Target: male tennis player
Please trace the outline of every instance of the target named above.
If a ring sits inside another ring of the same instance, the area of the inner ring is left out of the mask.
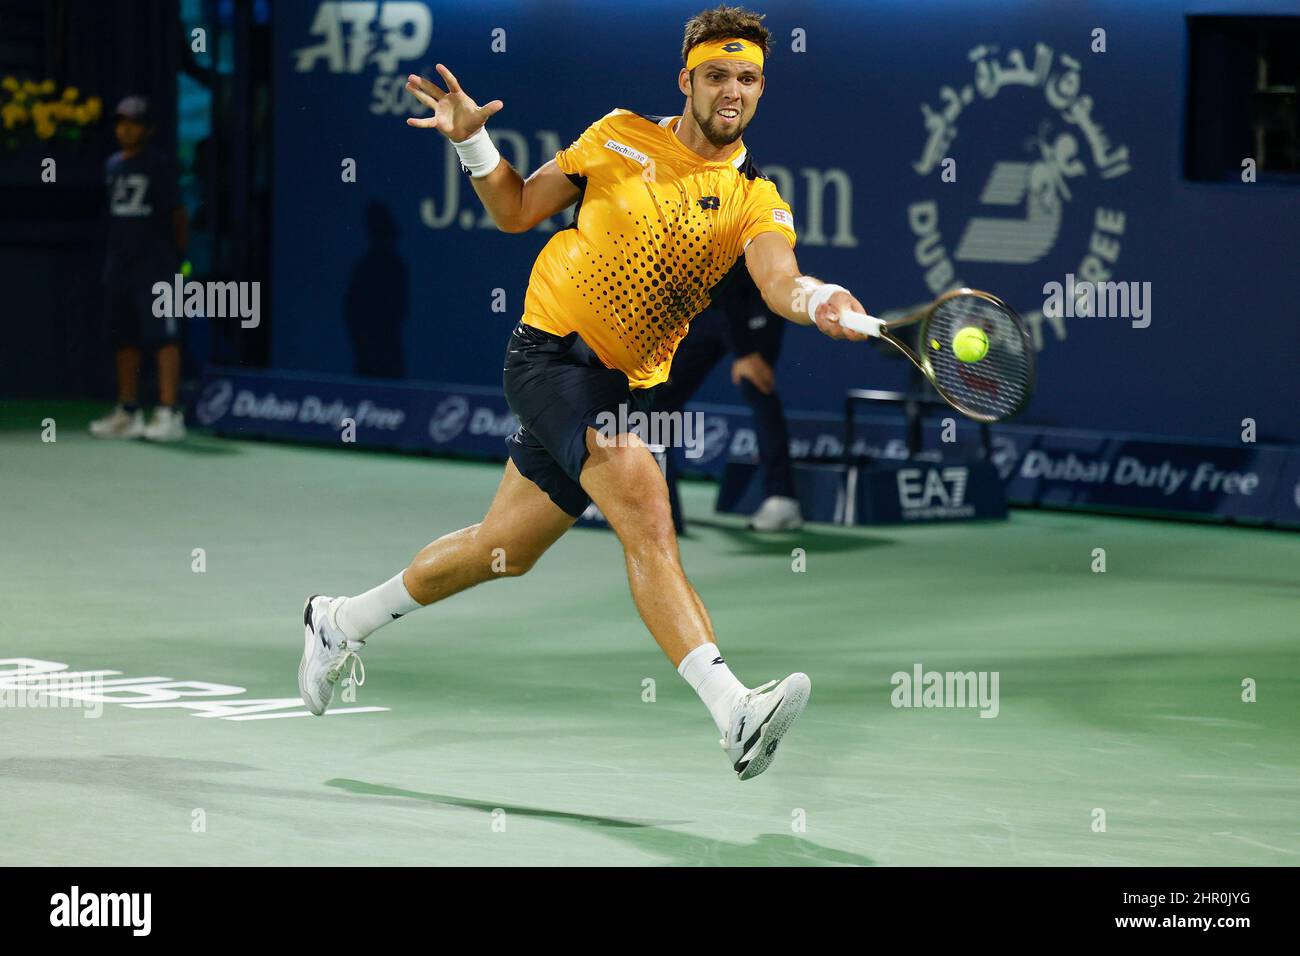
[[[757,15],[736,7],[717,7],[687,22],[677,86],[686,99],[682,115],[658,119],[616,108],[525,180],[498,154],[484,124],[504,106],[498,99],[479,107],[444,65],[436,65],[447,89],[412,75],[406,87],[435,114],[406,122],[448,136],[485,207],[503,232],[522,233],[576,202],[573,226],[550,237],[534,264],[521,321],[510,338],[505,356],[504,389],[521,427],[507,441],[509,459],[495,498],[482,522],[445,535],[424,548],[400,574],[355,597],[310,597],[304,610],[305,648],[298,673],[301,695],[313,714],[323,714],[345,669],[360,683],[358,650],[373,631],[397,618],[490,579],[526,573],[594,499],[622,543],[633,599],[651,635],[712,714],[728,758],[742,781],[764,772],[780,740],[810,699],[810,680],[800,672],[751,690],[735,677],[718,649],[709,616],[682,569],[663,476],[652,454],[635,435],[601,436],[600,415],[647,411],[691,320],[710,303],[710,291],[741,256],[768,305],[785,318],[839,339],[862,339],[838,324],[842,311],[866,311],[846,290],[799,274],[791,212],[772,183],[761,176],[741,140],[764,90],[763,66],[770,34]]]

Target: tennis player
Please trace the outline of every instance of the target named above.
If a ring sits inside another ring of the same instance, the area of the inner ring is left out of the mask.
[[[861,339],[838,323],[842,312],[867,310],[844,288],[801,275],[793,250],[795,236],[790,208],[757,169],[741,138],[764,92],[769,35],[758,14],[722,5],[687,22],[677,85],[686,102],[682,115],[659,118],[615,108],[526,180],[500,157],[485,123],[504,107],[499,99],[478,106],[444,64],[436,65],[446,89],[413,75],[406,88],[435,113],[407,124],[440,132],[452,142],[481,201],[502,232],[522,233],[575,204],[573,225],[553,235],[538,255],[528,285],[524,311],[505,352],[504,391],[521,427],[507,441],[509,460],[492,504],[481,522],[445,535],[424,548],[403,571],[371,590],[353,597],[311,596],[304,609],[305,647],[299,670],[300,692],[313,714],[324,713],[345,670],[358,685],[365,680],[357,653],[372,633],[389,622],[488,580],[525,574],[594,500],[621,541],[633,598],[648,631],[708,708],[729,761],[742,781],[761,774],[810,697],[811,683],[803,672],[750,689],[734,676],[718,647],[709,614],[682,570],[663,474],[652,454],[635,435],[603,435],[597,419],[651,409],[653,389],[667,378],[675,350],[693,318],[710,303],[712,289],[741,256],[765,301],[778,315],[837,339]]]

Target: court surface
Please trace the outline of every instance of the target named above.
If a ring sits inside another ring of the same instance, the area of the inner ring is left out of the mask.
[[[526,578],[490,583],[382,629],[367,644],[367,681],[347,707],[389,708],[317,718],[227,719],[193,710],[103,704],[102,712],[8,702],[0,711],[0,864],[1119,865],[1294,865],[1300,862],[1299,581],[1300,538],[1291,533],[1018,510],[1007,523],[854,530],[819,527],[773,539],[751,536],[738,520],[711,515],[714,485],[687,483],[682,496],[693,526],[682,553],[738,678],[752,685],[802,669],[813,678],[813,700],[766,775],[741,785],[728,767],[704,708],[659,652],[633,610],[615,536],[591,529],[571,531]],[[357,592],[393,574],[429,539],[478,519],[493,496],[500,465],[195,437],[178,447],[98,442],[85,435],[86,406],[8,404],[0,434],[0,658],[32,658],[121,674],[233,685],[236,700],[294,698],[306,594]],[[981,719],[978,708],[894,708],[892,674],[923,670],[999,673],[998,716]],[[290,702],[227,708],[226,717],[303,713]],[[40,418],[58,422],[57,442],[40,442]],[[1242,679],[1257,681],[1257,703],[1242,702]],[[1107,572],[1092,573],[1093,549],[1105,548]],[[806,550],[806,572],[792,571],[793,548]]]

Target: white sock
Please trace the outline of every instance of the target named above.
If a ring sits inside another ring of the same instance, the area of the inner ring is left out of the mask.
[[[336,621],[340,628],[350,640],[361,641],[380,627],[422,606],[412,598],[404,584],[402,572],[380,585],[358,596],[343,598],[336,611]]]
[[[732,673],[716,645],[709,643],[695,648],[682,661],[678,667],[678,672],[693,688],[708,709],[720,733],[725,736],[728,732],[732,705],[738,696],[748,690]]]

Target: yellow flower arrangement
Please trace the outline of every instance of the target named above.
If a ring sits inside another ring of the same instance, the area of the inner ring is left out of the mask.
[[[20,80],[13,76],[0,78],[0,89],[9,95],[0,106],[0,123],[9,147],[20,146],[25,132],[30,129],[38,140],[49,141],[57,136],[75,140],[80,138],[82,129],[100,120],[103,113],[102,99],[93,95],[78,103],[82,92],[74,86],[65,87],[60,93],[54,80],[48,79],[42,81]]]

